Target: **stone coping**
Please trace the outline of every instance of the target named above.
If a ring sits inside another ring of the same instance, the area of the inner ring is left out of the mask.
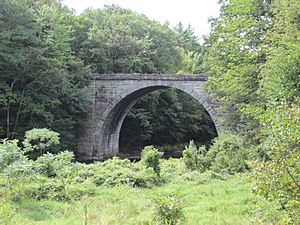
[[[180,81],[207,81],[209,77],[205,74],[185,74],[181,75],[173,74],[92,74],[90,77],[91,80],[159,80]]]

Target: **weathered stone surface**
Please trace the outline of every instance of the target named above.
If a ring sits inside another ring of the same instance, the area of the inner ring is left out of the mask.
[[[204,75],[183,75],[161,74],[106,74],[102,75],[96,74],[91,77],[91,87],[93,91],[93,97],[88,108],[87,116],[83,132],[78,142],[78,150],[77,154],[80,160],[89,161],[100,160],[118,154],[119,150],[119,138],[121,127],[125,117],[129,111],[140,98],[153,91],[170,87],[175,88],[184,92],[196,99],[199,103],[203,105],[210,115],[214,122],[218,133],[221,129],[219,119],[220,115],[215,111],[210,98],[204,88],[204,84],[208,77]]]

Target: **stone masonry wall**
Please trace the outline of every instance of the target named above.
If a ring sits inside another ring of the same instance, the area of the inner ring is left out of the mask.
[[[78,145],[77,154],[82,161],[93,161],[98,160],[118,154],[119,148],[119,136],[122,124],[125,117],[134,104],[143,96],[153,91],[169,87],[178,89],[188,94],[198,100],[208,111],[214,122],[218,132],[221,128],[219,121],[220,115],[216,112],[208,95],[204,88],[204,84],[207,79],[206,75],[180,75],[158,74],[114,74],[100,75],[94,74],[91,79],[92,99],[87,109],[88,111],[81,137],[78,141]]]

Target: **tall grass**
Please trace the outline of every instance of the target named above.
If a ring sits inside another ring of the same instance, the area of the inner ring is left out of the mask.
[[[201,174],[194,173],[191,175],[179,176],[175,174],[173,180],[162,185],[149,189],[139,188],[123,185],[112,187],[108,187],[102,186],[98,188],[95,196],[91,197],[85,197],[78,201],[60,202],[48,200],[26,200],[19,204],[11,202],[1,202],[0,209],[0,224],[10,224],[31,225],[35,224],[44,225],[68,225],[97,224],[101,225],[118,224],[122,225],[152,224],[154,211],[152,199],[160,195],[166,195],[174,193],[178,194],[182,196],[186,206],[184,212],[187,224],[193,225],[222,224],[242,225],[253,224],[274,224],[278,222],[282,216],[275,208],[250,192],[253,185],[246,174],[239,174],[222,179],[215,178],[212,174],[207,173]]]

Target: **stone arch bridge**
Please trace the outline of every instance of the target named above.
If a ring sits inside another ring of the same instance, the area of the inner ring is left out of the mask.
[[[208,80],[207,76],[202,74],[198,75],[182,75],[160,74],[104,74],[106,75],[94,74],[91,79],[91,84],[93,92],[92,96],[92,100],[88,107],[88,111],[83,130],[78,141],[78,145],[77,154],[80,160],[85,161],[91,161],[100,160],[115,155],[119,154],[119,138],[122,125],[126,115],[129,111],[140,98],[153,91],[168,88],[174,88],[184,92],[197,100],[208,111],[214,123],[218,133],[221,128],[219,121],[220,116],[215,110],[210,98],[204,88],[204,83]]]

